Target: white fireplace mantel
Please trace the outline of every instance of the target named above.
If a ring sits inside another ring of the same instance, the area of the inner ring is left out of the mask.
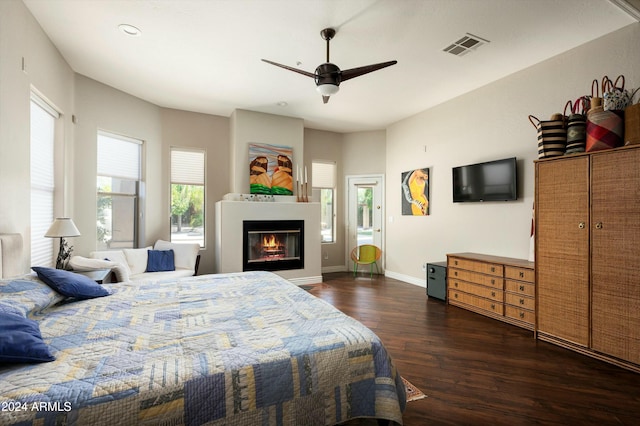
[[[216,272],[220,273],[241,272],[243,260],[243,221],[248,220],[304,220],[304,269],[275,271],[273,272],[298,285],[322,282],[321,267],[321,216],[320,203],[316,202],[303,203],[284,201],[232,201],[227,199],[216,202],[216,242],[215,246]]]

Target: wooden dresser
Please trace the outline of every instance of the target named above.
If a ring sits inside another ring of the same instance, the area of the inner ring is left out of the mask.
[[[472,253],[447,254],[448,303],[530,330],[534,330],[535,320],[535,284],[534,263],[527,260]]]

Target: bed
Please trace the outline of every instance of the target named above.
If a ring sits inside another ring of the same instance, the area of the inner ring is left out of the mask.
[[[0,280],[0,311],[17,312],[38,323],[42,338],[55,361],[24,364],[0,364],[0,424],[40,425],[53,424],[89,424],[112,425],[155,424],[178,425],[326,425],[360,423],[379,418],[390,424],[401,424],[405,401],[405,389],[392,360],[378,337],[371,330],[324,302],[271,272],[253,272],[196,276],[170,281],[140,281],[106,286],[111,295],[84,300],[64,297],[45,284],[34,274]]]

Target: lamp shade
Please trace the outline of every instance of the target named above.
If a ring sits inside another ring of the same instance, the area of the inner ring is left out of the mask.
[[[324,96],[330,96],[336,94],[339,90],[339,86],[332,84],[319,84],[321,85],[317,85],[317,91],[321,93]]]
[[[56,218],[50,227],[44,237],[73,237],[81,235],[78,229],[70,218]]]

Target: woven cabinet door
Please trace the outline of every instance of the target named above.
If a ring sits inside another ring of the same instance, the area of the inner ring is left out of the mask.
[[[592,159],[592,221],[591,226],[592,272],[592,349],[622,359],[640,364],[640,258],[638,245],[640,240],[640,148],[595,154]]]
[[[586,347],[589,343],[589,158],[585,156],[540,161],[536,163],[535,234],[536,301],[537,331]]]

